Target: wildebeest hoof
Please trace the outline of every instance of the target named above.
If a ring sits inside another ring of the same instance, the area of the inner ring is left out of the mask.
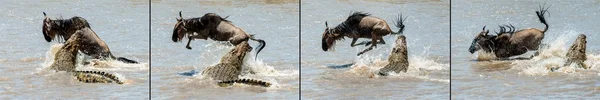
[[[363,54],[365,52],[361,52],[356,55],[359,56]]]
[[[366,43],[365,42],[365,47],[370,45],[372,43],[370,42]]]
[[[186,46],[186,48],[191,50],[192,48],[188,46]]]

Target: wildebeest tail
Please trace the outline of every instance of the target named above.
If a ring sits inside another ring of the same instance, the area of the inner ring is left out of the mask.
[[[254,38],[254,34],[249,36],[251,37],[250,38],[251,40],[259,42],[259,46],[256,48],[257,52],[256,51],[255,59],[256,59],[260,51],[266,46],[266,42],[264,40],[260,39],[256,39]]]
[[[406,19],[408,17],[404,17],[404,19],[402,15],[403,14],[399,15],[396,21],[397,22],[393,24],[398,28],[400,29],[396,32],[392,32],[391,34],[402,34],[404,30],[405,26],[403,23]]]
[[[548,29],[549,25],[547,23],[545,19],[544,14],[548,12],[549,11],[547,11],[550,6],[549,6],[546,8],[544,8],[544,7],[540,5],[539,8],[539,9],[537,12],[536,10],[536,14],[539,19],[539,21],[545,25],[545,28],[543,32],[544,34]]]
[[[114,83],[112,82],[119,84],[123,84],[123,82],[118,79],[115,75],[108,73],[100,71],[74,71],[73,74],[77,79],[78,81],[88,83]]]
[[[232,80],[219,82],[217,83],[221,86],[225,86],[230,85],[234,83],[240,83],[250,85],[252,85],[266,87],[270,87],[271,85],[271,83],[264,81],[257,80],[253,79],[235,79],[237,80]]]

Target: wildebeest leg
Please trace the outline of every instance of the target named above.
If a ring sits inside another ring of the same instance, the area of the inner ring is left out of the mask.
[[[383,38],[379,38],[380,41],[376,43],[381,44],[386,44]]]
[[[375,46],[376,48],[376,43],[375,43],[368,48],[358,53],[357,56],[361,55],[366,52],[372,50]],[[370,33],[372,34],[372,39],[371,37],[373,43],[374,40],[375,42],[379,39],[378,38],[374,33]]]
[[[372,41],[363,41],[357,44],[354,45],[363,45],[364,44],[366,46],[370,45]]]
[[[189,38],[189,41],[187,43],[186,48],[191,50],[192,48],[189,46],[192,39],[193,38]]]
[[[355,44],[358,39],[359,38],[353,38],[351,43],[351,47],[353,47],[357,45],[361,45],[359,44]]]
[[[200,35],[194,35],[192,36],[187,37],[189,38],[189,42],[188,40],[186,47],[188,49],[193,49],[189,46],[190,44],[191,40],[196,39],[206,39],[208,38]]]
[[[379,38],[379,42],[377,42],[377,44],[385,44],[385,41],[383,40],[383,38]],[[362,43],[365,43],[365,46],[369,46],[372,43],[372,41],[364,41]],[[366,42],[366,43],[365,42]]]

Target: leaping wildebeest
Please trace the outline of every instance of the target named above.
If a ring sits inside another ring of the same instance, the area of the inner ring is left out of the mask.
[[[216,41],[229,41],[232,45],[237,45],[241,42],[251,40],[259,42],[260,44],[257,49],[255,60],[259,52],[264,48],[266,44],[264,40],[260,39],[256,39],[253,35],[248,34],[240,28],[237,27],[232,24],[231,21],[226,20],[227,17],[224,18],[214,13],[207,13],[203,16],[194,18],[184,19],[182,17],[181,10],[179,13],[180,17],[176,19],[177,21],[173,30],[172,38],[173,42],[181,42],[185,35],[189,39],[186,45],[186,49],[191,49],[190,44],[191,40],[196,39],[203,39],[207,40],[209,38]]]
[[[398,32],[393,32],[388,25],[386,21],[380,18],[372,16],[370,14],[362,12],[355,12],[349,16],[346,20],[337,26],[332,29],[328,25],[327,21],[325,22],[326,28],[322,36],[322,49],[325,51],[332,49],[335,44],[335,42],[339,40],[344,39],[344,37],[352,38],[352,41],[350,45],[352,47],[363,44],[367,45],[371,44],[370,47],[358,53],[357,56],[371,50],[379,44],[385,44],[383,37],[389,34],[400,34],[404,31],[404,27],[403,21],[407,19],[405,17],[403,20],[401,15],[399,16],[395,25],[399,29]],[[355,44],[359,38],[368,38],[372,40],[370,42]]]
[[[490,30],[486,30],[484,25],[483,29],[473,40],[469,49],[470,54],[476,51],[483,49],[484,52],[493,52],[497,58],[507,58],[512,56],[524,54],[528,51],[532,50],[538,50],[540,44],[544,36],[547,31],[549,26],[546,21],[544,15],[549,7],[545,8],[541,6],[540,7],[539,11],[535,11],[538,18],[541,23],[545,25],[545,29],[541,30],[534,28],[528,28],[515,31],[514,27],[511,25],[500,26],[500,31],[496,35],[492,35],[488,34]]]
[[[122,57],[117,57],[113,56],[107,44],[97,36],[97,34],[91,29],[90,25],[87,20],[81,17],[76,16],[69,19],[57,19],[53,20],[47,17],[45,12],[43,12],[44,16],[43,25],[42,29],[44,38],[47,42],[51,42],[52,40],[61,41],[61,37],[66,41],[74,34],[78,31],[82,31],[81,33],[83,37],[80,41],[85,45],[78,49],[83,53],[87,55],[91,56],[96,59],[115,59],[122,62],[129,63],[139,63],[136,61],[132,60]]]

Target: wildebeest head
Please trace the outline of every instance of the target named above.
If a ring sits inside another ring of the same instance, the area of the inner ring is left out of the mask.
[[[472,53],[481,49],[484,49],[484,51],[489,52],[491,51],[491,46],[493,46],[493,40],[495,36],[493,35],[489,35],[489,30],[485,30],[485,25],[482,30],[473,40],[469,49],[469,52]]]
[[[181,41],[186,34],[187,32],[187,28],[185,27],[186,23],[186,19],[185,21],[182,17],[181,10],[179,13],[180,17],[175,19],[177,20],[177,22],[174,27],[173,32],[172,38],[173,42],[176,42]]]
[[[62,37],[65,41],[69,39],[72,34],[77,30],[82,29],[87,27],[89,28],[90,26],[86,19],[76,16],[69,19],[59,19],[53,20],[47,17],[45,12],[43,12],[44,16],[43,25],[42,29],[44,37],[47,42],[49,42],[54,39],[55,39],[55,35],[56,36]]]
[[[65,30],[62,29],[63,24],[59,23],[56,23],[55,20],[53,20],[47,17],[45,12],[43,12],[45,19],[44,17],[42,31],[43,31],[43,35],[45,39],[47,42],[51,42],[51,40],[55,39],[55,36],[59,34],[66,34]]]
[[[327,22],[325,22],[326,28],[324,32],[323,31],[322,42],[322,48],[324,51],[328,51],[329,49],[333,49],[332,48],[335,44],[336,40],[342,39],[343,37],[343,35],[342,35],[333,29],[332,29],[329,27]]]

